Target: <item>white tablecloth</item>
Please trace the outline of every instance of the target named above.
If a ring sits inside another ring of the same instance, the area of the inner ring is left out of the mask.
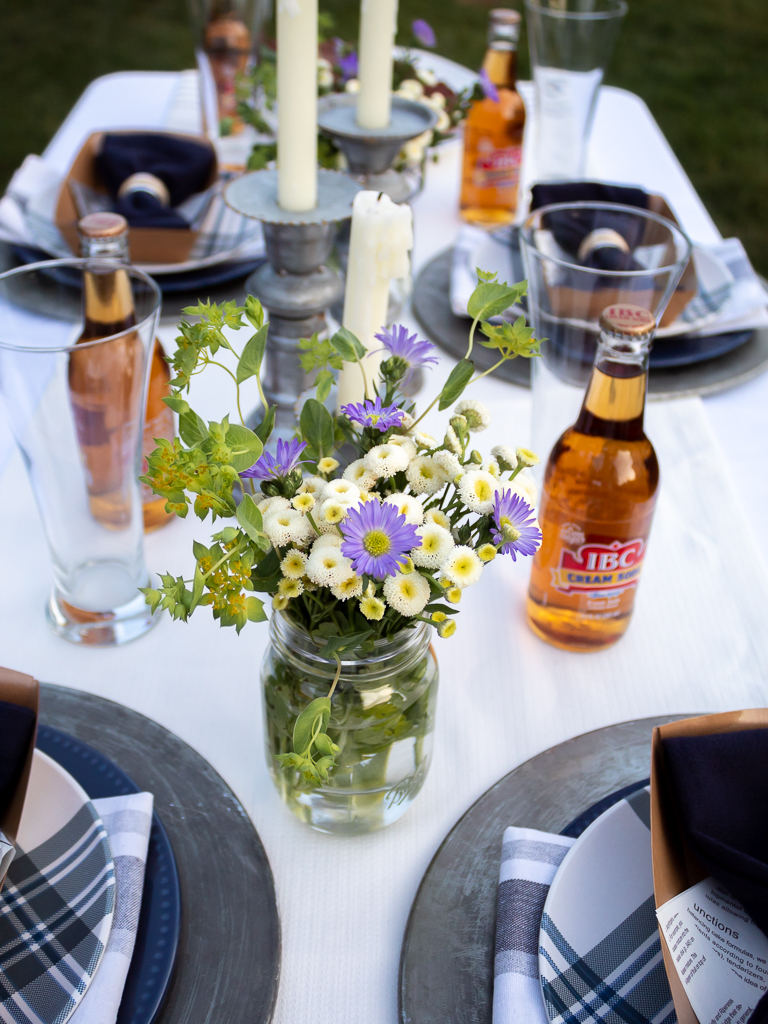
[[[186,626],[165,620],[142,640],[118,650],[80,650],[52,636],[42,615],[51,580],[48,554],[20,458],[14,454],[0,481],[0,662],[39,678],[100,694],[151,716],[198,749],[234,788],[264,841],[275,876],[283,935],[282,973],[275,1019],[278,1024],[395,1024],[398,957],[409,909],[424,870],[448,830],[475,799],[501,776],[541,750],[587,730],[641,716],[765,705],[768,692],[768,579],[759,548],[766,504],[765,408],[768,403],[768,377],[715,399],[653,403],[648,409],[648,432],[659,451],[663,484],[635,618],[627,637],[611,651],[573,656],[538,642],[521,620],[529,565],[498,558],[480,585],[465,595],[457,634],[451,641],[436,641],[441,674],[434,763],[417,803],[401,821],[377,835],[347,840],[314,834],[291,817],[272,788],[264,762],[258,672],[268,635],[265,627],[249,626],[240,637],[215,625],[204,610]],[[696,241],[717,240],[717,230],[639,100],[617,90],[603,90],[594,139],[619,131],[644,133],[657,156],[647,166],[615,145],[602,173],[663,191]],[[416,267],[450,243],[457,227],[458,149],[447,145],[438,164],[428,166],[429,186],[416,202]],[[477,392],[494,416],[493,439],[523,445],[527,441],[530,398],[526,391],[486,379]],[[147,558],[152,570],[189,571],[191,538],[206,539],[209,529],[190,518],[147,538]],[[220,418],[227,385],[211,377],[192,397],[203,416]],[[450,362],[443,358],[433,380],[441,381]],[[88,128],[76,107],[81,134]],[[423,401],[436,387],[428,381]]]

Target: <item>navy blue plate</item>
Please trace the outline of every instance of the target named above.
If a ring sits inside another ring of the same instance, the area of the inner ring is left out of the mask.
[[[181,915],[181,895],[176,863],[167,833],[155,811],[150,835],[143,896],[135,946],[117,1019],[117,1024],[151,1024],[160,1010],[171,979],[179,939]],[[93,748],[52,727],[38,724],[37,747],[56,761],[74,777],[92,799],[137,793],[140,789],[117,765]]]

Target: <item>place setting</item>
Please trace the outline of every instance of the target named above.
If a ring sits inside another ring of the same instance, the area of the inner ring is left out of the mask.
[[[449,1],[440,21],[404,1],[191,0],[186,71],[111,71],[88,84],[45,149],[22,160],[0,202],[0,552],[6,582],[0,596],[0,1017],[15,1024],[206,1024],[217,1021],[407,1024],[759,1024],[768,1019],[768,847],[765,834],[768,647],[761,440],[768,365],[768,296],[760,250],[743,224],[723,239],[709,211],[643,99],[604,80],[625,43],[645,39],[625,0],[527,0],[513,8]]]

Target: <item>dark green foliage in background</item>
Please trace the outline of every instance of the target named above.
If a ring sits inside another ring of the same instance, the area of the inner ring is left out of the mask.
[[[645,99],[723,234],[740,236],[758,270],[768,275],[768,21],[765,0],[632,0],[608,76],[609,83],[633,90]],[[28,152],[40,152],[87,83],[98,75],[121,69],[177,69],[194,66],[193,50],[184,0],[0,0],[0,178],[3,184]],[[488,6],[456,0],[400,0],[400,42],[410,42],[409,22],[418,16],[430,22],[437,33],[439,52],[475,68],[483,56]],[[335,16],[338,35],[354,40],[357,30],[359,0],[321,0],[321,8]],[[528,76],[526,42],[521,46],[521,75]]]

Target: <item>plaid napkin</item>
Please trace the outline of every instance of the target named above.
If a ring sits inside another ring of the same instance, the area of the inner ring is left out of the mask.
[[[564,836],[550,834],[527,828],[509,827],[504,833],[498,894],[494,974],[493,1024],[547,1024],[547,1016],[542,998],[539,976],[539,929],[546,897],[559,866],[575,840]]]
[[[153,796],[149,792],[101,799],[93,801],[108,833],[115,864],[116,886],[116,903],[113,924],[101,964],[85,996],[70,1019],[70,1024],[114,1024],[117,1015],[133,953],[143,892],[144,876],[153,809]]]
[[[18,847],[0,898],[0,1019],[7,1024],[63,1024],[80,1001],[100,961],[115,903],[115,876],[106,829],[92,803],[88,801],[58,833],[28,853]]]

